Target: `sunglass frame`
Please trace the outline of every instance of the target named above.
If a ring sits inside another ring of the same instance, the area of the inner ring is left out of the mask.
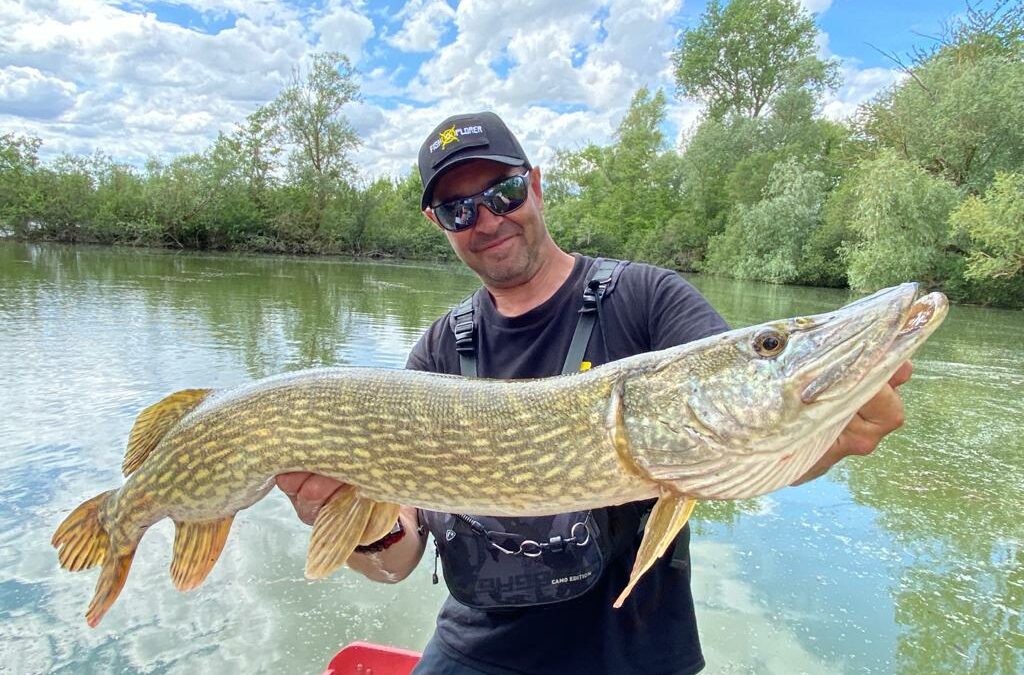
[[[471,228],[478,222],[477,209],[482,205],[496,215],[504,215],[513,212],[522,207],[528,199],[529,193],[529,170],[527,173],[504,177],[476,194],[444,202],[432,207],[433,212],[439,224],[445,229],[452,232],[460,232]],[[494,203],[493,199],[500,194],[499,187],[514,181],[522,183],[522,197],[517,204],[501,211],[501,205]],[[462,223],[459,222],[460,214],[460,207],[465,219]]]

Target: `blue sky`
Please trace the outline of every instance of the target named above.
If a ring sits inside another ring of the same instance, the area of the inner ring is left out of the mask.
[[[363,99],[345,110],[363,142],[354,159],[365,177],[404,174],[414,162],[420,140],[445,116],[459,112],[492,108],[506,119],[536,163],[549,162],[556,149],[608,142],[636,89],[643,86],[674,92],[669,57],[682,31],[697,24],[707,2],[676,0],[468,0],[460,3],[447,0],[294,2],[287,0],[31,0],[19,4],[0,0],[0,132],[30,133],[43,138],[43,157],[99,151],[132,164],[201,150],[279,92],[293,68],[305,66],[313,53],[330,49],[344,52],[357,68]],[[900,77],[898,68],[877,49],[906,58],[915,46],[927,48],[947,20],[966,9],[963,0],[800,0],[816,17],[820,54],[838,60],[844,83],[824,101],[821,114],[840,120]],[[700,103],[672,97],[666,129],[673,143],[681,142],[699,119]]]

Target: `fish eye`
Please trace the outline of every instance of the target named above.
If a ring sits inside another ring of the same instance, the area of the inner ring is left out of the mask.
[[[787,341],[787,336],[779,331],[769,329],[759,332],[755,337],[753,343],[754,350],[761,356],[766,357],[773,357],[782,352],[786,345]]]

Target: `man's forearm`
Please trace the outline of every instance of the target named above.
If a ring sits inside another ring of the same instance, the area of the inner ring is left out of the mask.
[[[395,583],[407,577],[420,561],[425,547],[426,535],[420,533],[416,507],[402,507],[399,516],[405,534],[401,539],[382,551],[371,553],[352,553],[347,562],[348,566],[375,581],[387,583]]]

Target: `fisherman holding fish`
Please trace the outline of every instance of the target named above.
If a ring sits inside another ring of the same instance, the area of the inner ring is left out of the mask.
[[[450,592],[415,674],[448,675],[490,673],[689,674],[704,668],[690,587],[689,526],[638,582],[631,572],[646,518],[661,518],[649,500],[552,516],[504,518],[435,512],[402,506],[395,527],[380,540],[357,548],[347,564],[375,581],[396,582],[408,576],[420,560],[431,532]],[[504,379],[536,378],[583,370],[632,355],[680,345],[728,330],[727,324],[692,286],[674,272],[642,264],[607,261],[564,252],[554,243],[544,223],[541,169],[531,165],[518,140],[497,115],[487,112],[446,118],[424,141],[419,154],[423,214],[441,229],[459,258],[478,275],[484,287],[430,327],[413,348],[407,366],[416,370]],[[820,476],[846,455],[865,455],[903,422],[903,407],[895,388],[910,378],[910,363],[904,363],[876,395],[864,404],[828,450],[794,485]],[[290,497],[300,518],[308,524],[344,484],[316,473],[291,473],[278,476],[277,485]],[[624,586],[633,591],[620,608],[612,608]],[[693,500],[683,512],[669,516],[685,523]]]

